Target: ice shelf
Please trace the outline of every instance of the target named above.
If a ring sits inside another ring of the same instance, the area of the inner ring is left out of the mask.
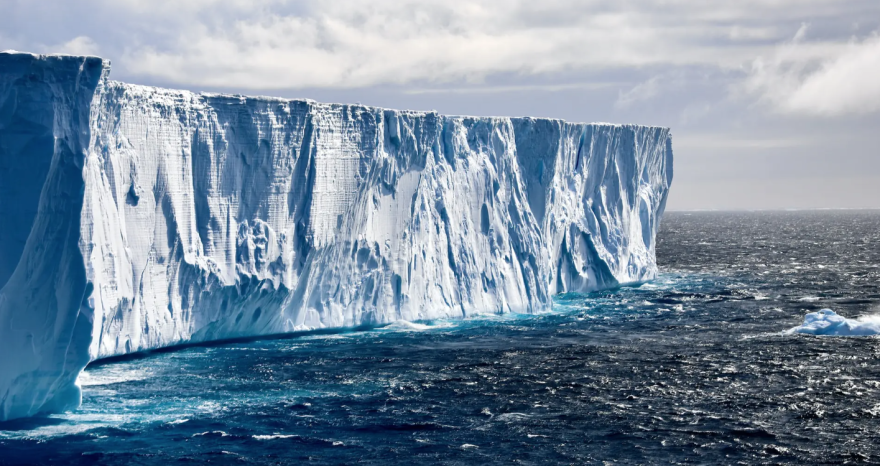
[[[5,52],[0,53],[0,421],[76,407],[82,398],[75,378],[91,360],[179,344],[323,328],[346,327],[507,312],[528,313],[550,310],[554,293],[590,291],[649,280],[656,275],[654,241],[672,177],[671,136],[667,128],[626,125],[568,123],[551,119],[448,116],[433,113],[283,99],[195,93],[134,85],[109,80],[110,63],[99,58]]]

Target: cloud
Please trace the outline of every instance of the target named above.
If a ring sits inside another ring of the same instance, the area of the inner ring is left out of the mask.
[[[706,133],[693,136],[675,137],[675,149],[688,149],[700,151],[704,153],[710,153],[714,150],[721,149],[741,150],[756,149],[774,149],[802,147],[816,143],[809,137],[785,138],[759,138],[740,135]],[[718,153],[719,156],[726,156],[726,153]]]
[[[127,73],[185,85],[265,89],[317,87],[346,88],[380,85],[435,85],[456,82],[479,84],[496,75],[541,76],[565,73],[666,66],[708,65],[730,69],[738,68],[783,38],[793,5],[808,14],[827,14],[835,2],[828,0],[780,0],[773,2],[744,0],[733,5],[707,4],[695,1],[630,0],[618,2],[562,0],[531,2],[520,0],[376,0],[369,2],[349,0],[287,2],[283,0],[239,1],[200,0],[191,2],[125,0],[112,6],[121,14],[136,14],[153,27],[151,40],[129,44],[113,62]],[[857,8],[836,6],[834,12]]]
[[[579,82],[577,83],[547,84],[515,85],[506,85],[459,87],[427,88],[418,88],[408,89],[403,92],[406,94],[412,95],[429,94],[482,94],[536,92],[562,92],[572,90],[595,90],[604,89],[616,86],[619,83],[613,82]]]
[[[861,39],[855,39],[835,47],[816,47],[806,41],[808,26],[803,24],[792,40],[778,46],[769,58],[759,57],[753,62],[748,78],[742,86],[745,90],[780,113],[831,116],[880,112],[880,38],[876,33]]]
[[[99,55],[99,47],[89,36],[78,36],[68,41],[48,48],[58,53],[74,55],[88,55],[95,56]]]
[[[131,72],[181,83],[197,81],[210,86],[228,86],[264,88],[293,87],[359,87],[382,84],[469,82],[481,83],[490,75],[501,73],[532,75],[595,67],[648,65],[665,55],[662,43],[654,40],[652,28],[637,28],[631,19],[613,12],[587,16],[575,10],[571,17],[561,16],[558,6],[533,12],[530,5],[513,3],[508,7],[493,1],[454,3],[428,0],[402,1],[354,2],[340,1],[318,4],[302,15],[273,14],[218,24],[197,24],[183,31],[170,47],[162,49],[146,46],[130,50],[120,62]],[[544,15],[542,20],[533,20],[527,17],[532,13]],[[604,46],[591,48],[586,44],[600,44]]]
[[[851,44],[840,56],[824,64],[821,69],[806,76],[797,88],[788,97],[784,107],[791,112],[805,112],[826,115],[838,115],[848,113],[858,114],[880,111],[880,37],[875,36],[858,43]]]
[[[877,0],[744,0],[718,3],[693,0],[546,0],[539,2],[520,0],[175,0],[46,0],[6,0],[0,26],[6,44],[39,52],[100,53],[113,61],[115,78],[188,87],[232,89],[359,88],[379,85],[429,89],[466,88],[496,89],[500,86],[531,86],[538,82],[548,86],[587,81],[604,72],[638,71],[638,78],[610,79],[628,82],[645,79],[645,69],[662,68],[661,73],[683,67],[711,67],[735,71],[771,50],[806,18],[825,24],[827,30],[850,33],[856,20],[875,28],[871,18],[880,17]],[[667,81],[650,82],[628,94],[621,94],[618,108],[662,92]],[[846,47],[846,40],[832,34],[797,49],[819,52]],[[765,97],[761,84],[751,93]],[[500,75],[507,81],[492,82]]]
[[[627,108],[638,102],[649,100],[658,95],[660,91],[660,78],[655,76],[648,80],[637,85],[625,93],[621,91],[615,104],[616,108]]]

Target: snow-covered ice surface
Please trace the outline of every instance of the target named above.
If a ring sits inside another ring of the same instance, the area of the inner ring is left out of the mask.
[[[508,312],[534,313],[550,309],[554,293],[583,292],[650,280],[656,275],[654,241],[672,177],[671,137],[667,128],[601,124],[575,124],[551,119],[464,117],[297,100],[194,93],[126,84],[109,80],[109,62],[94,57],[50,56],[3,52],[0,61],[0,420],[67,409],[80,403],[77,375],[91,360],[178,344],[324,328],[347,327]]]
[[[803,324],[787,331],[787,333],[796,333],[831,336],[867,336],[880,334],[880,316],[866,316],[856,319],[851,319],[841,316],[829,309],[823,309],[816,312],[806,314]]]

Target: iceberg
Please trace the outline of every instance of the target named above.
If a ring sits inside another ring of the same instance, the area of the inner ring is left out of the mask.
[[[857,319],[852,319],[846,318],[829,309],[823,309],[816,312],[806,314],[802,325],[789,329],[784,333],[791,334],[797,333],[824,336],[870,336],[880,334],[880,316],[873,315],[863,316]]]
[[[657,273],[654,244],[673,174],[671,136],[668,128],[627,125],[570,123],[552,119],[455,116],[288,99],[197,93],[128,84],[109,80],[110,63],[102,58],[10,52],[0,53],[0,421],[75,408],[82,399],[76,376],[92,360],[181,344],[309,330],[465,317],[486,313],[534,313],[551,309],[554,294],[597,290],[651,280]]]

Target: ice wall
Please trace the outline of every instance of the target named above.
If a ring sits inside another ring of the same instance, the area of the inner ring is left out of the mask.
[[[673,171],[669,129],[601,124],[574,124],[549,119],[460,117],[308,101],[192,93],[118,83],[105,78],[110,66],[96,58],[0,53],[0,239],[0,420],[74,407],[80,400],[75,378],[89,360],[182,343],[314,329],[503,312],[534,312],[550,309],[553,293],[587,291],[648,280],[656,274],[653,244]]]
[[[72,382],[90,356],[86,344],[92,336],[92,310],[84,305],[88,289],[82,246],[88,239],[80,233],[89,227],[81,224],[84,188],[83,168],[89,145],[91,106],[96,91],[103,83],[105,68],[101,58],[44,56],[0,52],[0,288],[0,420],[27,416],[42,411],[62,410],[79,404],[79,390]]]

